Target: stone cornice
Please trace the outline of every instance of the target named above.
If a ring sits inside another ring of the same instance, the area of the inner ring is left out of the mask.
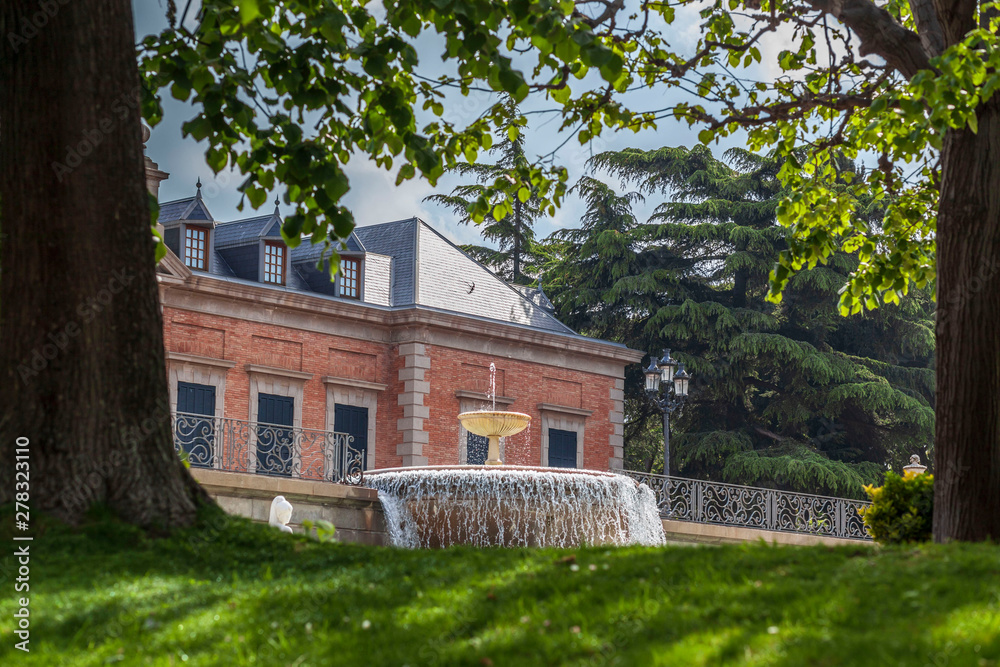
[[[321,381],[325,384],[345,387],[370,390],[382,392],[389,386],[386,384],[378,383],[349,378],[345,378],[333,376],[323,376]]]
[[[247,372],[293,379],[305,381],[313,378],[315,374],[281,368],[248,363],[245,367]]]
[[[456,398],[463,399],[469,399],[484,402],[495,400],[496,404],[504,406],[508,406],[514,403],[516,399],[511,397],[497,396],[494,399],[485,393],[465,390],[456,390],[455,393]]]
[[[517,325],[488,321],[465,315],[433,310],[417,306],[403,310],[393,311],[392,323],[398,327],[438,327],[451,330],[459,330],[466,334],[478,334],[491,338],[500,338],[547,347],[555,347],[571,353],[579,353],[599,356],[620,361],[624,364],[640,362],[644,355],[643,352],[605,341],[574,335],[566,335],[534,329]],[[417,341],[434,343],[432,341],[423,341],[412,335],[397,342]]]
[[[171,361],[223,368],[228,369],[234,367],[237,362],[229,360],[206,357],[184,353],[166,351],[166,360]]]
[[[540,412],[549,412],[588,417],[593,414],[593,411],[584,409],[545,403],[540,403],[536,406]]]

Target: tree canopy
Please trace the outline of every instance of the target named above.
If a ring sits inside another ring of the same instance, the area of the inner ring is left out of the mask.
[[[353,223],[352,213],[338,203],[350,186],[342,167],[356,151],[397,172],[399,182],[421,174],[433,184],[447,169],[468,169],[492,143],[495,131],[511,132],[512,143],[523,120],[512,105],[499,103],[466,125],[450,122],[443,102],[445,89],[466,94],[482,84],[519,102],[534,90],[556,103],[566,128],[584,143],[608,130],[651,128],[668,116],[704,127],[703,141],[746,129],[751,150],[771,149],[790,157],[779,176],[790,190],[777,212],[794,233],[771,282],[778,292],[796,270],[819,263],[839,249],[858,254],[861,260],[841,298],[848,312],[898,300],[912,282],[922,287],[934,281],[934,213],[942,133],[949,127],[976,127],[974,107],[997,87],[989,29],[975,30],[945,52],[942,28],[923,1],[878,7],[865,0],[836,3],[756,0],[699,5],[689,2],[642,3],[638,8],[603,0],[520,2],[473,0],[386,3],[383,13],[351,1],[206,0],[195,31],[187,31],[170,2],[171,29],[143,41],[143,64],[149,91],[144,115],[155,124],[161,115],[156,92],[162,89],[203,109],[183,127],[192,137],[209,140],[208,161],[213,170],[234,164],[247,176],[243,189],[251,206],[260,207],[275,184],[285,185],[296,212],[286,217],[285,234],[293,245],[304,234],[319,242],[346,237]],[[565,194],[565,171],[524,161],[514,179],[496,178],[469,205],[468,214],[477,221],[510,215],[518,193],[530,192],[549,212]],[[441,35],[452,72],[433,80],[421,76],[415,38],[431,32]],[[652,111],[631,108],[628,93],[637,87],[672,88],[680,101]],[[761,42],[778,29],[787,40],[777,58],[782,74],[762,77]],[[672,25],[700,19],[702,34],[691,52],[670,49]],[[835,155],[856,158],[866,152],[877,154],[879,167],[845,182]],[[859,199],[873,196],[883,204],[884,218],[869,227],[851,224]],[[417,108],[434,116],[419,126]]]
[[[585,332],[656,352],[669,347],[695,376],[695,386],[684,410],[673,418],[673,473],[745,484],[863,497],[862,485],[877,482],[887,465],[899,469],[913,452],[925,456],[933,438],[933,308],[928,294],[917,290],[898,305],[846,319],[837,314],[836,295],[858,260],[841,251],[826,265],[793,276],[781,304],[768,303],[768,273],[787,243],[788,231],[777,224],[776,210],[784,193],[777,177],[782,161],[733,148],[720,161],[704,146],[650,150],[629,149],[595,156],[590,163],[641,191],[619,196],[607,185],[588,177],[576,186],[589,204],[580,229],[565,230],[554,235],[563,257],[546,272],[550,292],[565,321]],[[659,431],[659,416],[636,382],[627,396],[629,421],[626,457],[632,465],[647,466],[654,462],[646,433]],[[644,225],[635,220],[630,205],[644,196],[667,196]]]

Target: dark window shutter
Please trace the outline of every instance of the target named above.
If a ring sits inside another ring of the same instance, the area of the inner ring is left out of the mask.
[[[576,468],[577,464],[577,433],[572,431],[568,431],[556,429],[549,429],[548,460],[549,467]]]
[[[467,433],[467,464],[472,465],[484,465],[487,459],[489,439],[485,436],[481,436],[471,433]]]
[[[285,476],[292,476],[294,433],[290,428],[279,428],[283,426],[291,427],[294,422],[294,399],[290,397],[260,393],[258,397],[257,434],[256,453],[258,474]]]
[[[368,408],[338,404],[335,406],[334,423],[334,431],[348,434],[354,438],[350,445],[352,450],[351,455],[355,452],[360,453],[363,469],[367,469]]]
[[[187,455],[191,467],[213,467],[214,461],[215,439],[214,423],[216,392],[215,386],[183,382],[178,382],[177,391],[177,416],[175,424],[175,441]]]

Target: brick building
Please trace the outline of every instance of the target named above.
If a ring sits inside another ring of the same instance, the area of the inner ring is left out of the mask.
[[[620,345],[578,335],[556,319],[542,290],[511,287],[418,218],[356,228],[342,254],[342,270],[334,281],[316,267],[322,247],[287,248],[280,237],[280,212],[229,222],[217,221],[197,190],[191,198],[161,204],[159,220],[170,252],[160,265],[159,276],[172,411],[200,422],[177,437],[198,467],[309,477],[305,469],[323,469],[324,450],[335,433],[348,433],[366,468],[483,462],[486,441],[463,431],[456,414],[488,405],[491,362],[495,365],[496,408],[525,412],[533,417],[529,432],[509,438],[501,458],[512,464],[614,469],[622,466],[623,378],[625,365],[638,362],[643,354]],[[154,195],[165,175],[147,157],[147,179]],[[280,461],[277,467],[264,461],[263,450]],[[240,440],[235,463],[230,446]]]

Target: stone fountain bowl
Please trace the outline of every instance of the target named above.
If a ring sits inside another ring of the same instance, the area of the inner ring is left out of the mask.
[[[460,544],[480,546],[529,547],[573,547],[585,545],[663,544],[664,536],[653,490],[625,476],[601,471],[504,465],[492,467],[478,466],[435,466],[378,470],[365,474],[365,484],[378,490],[393,545],[414,548],[440,548]]]
[[[458,418],[467,431],[476,435],[504,437],[516,434],[525,429],[530,423],[531,417],[525,413],[498,411],[488,411],[484,410],[461,413]]]

